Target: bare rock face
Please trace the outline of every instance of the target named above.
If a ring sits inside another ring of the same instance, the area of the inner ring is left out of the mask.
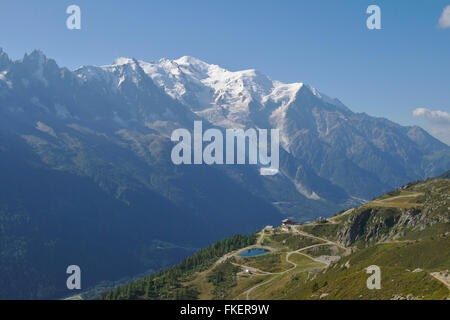
[[[444,225],[450,221],[450,216],[448,208],[450,201],[448,178],[441,177],[434,179],[430,179],[403,187],[398,191],[394,191],[361,207],[354,210],[350,213],[343,216],[335,235],[336,239],[347,246],[350,246],[357,242],[366,246],[376,242],[396,241],[402,239],[409,234],[418,234],[422,231],[437,224]],[[391,206],[389,206],[389,201],[393,201]]]

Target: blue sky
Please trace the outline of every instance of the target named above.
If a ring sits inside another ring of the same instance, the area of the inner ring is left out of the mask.
[[[150,61],[163,57],[172,58],[190,55],[232,70],[255,68],[275,79],[285,82],[305,82],[333,97],[337,97],[353,110],[387,118],[403,124],[419,124],[450,144],[450,119],[446,118],[450,110],[450,28],[439,27],[439,19],[445,7],[450,5],[450,0],[416,1],[378,1],[348,0],[336,1],[314,0],[306,1],[226,0],[177,0],[147,1],[139,0],[116,1],[96,0],[48,0],[44,1],[2,0],[0,14],[0,46],[13,58],[17,59],[36,48],[40,49],[63,66],[71,68],[87,64],[101,65],[111,63],[116,57],[125,56]],[[66,9],[71,4],[80,5],[82,12],[82,30],[67,30],[65,22],[67,18]],[[376,3],[381,9],[382,30],[368,30],[366,26],[366,7]],[[426,109],[415,116],[413,112],[417,107]]]

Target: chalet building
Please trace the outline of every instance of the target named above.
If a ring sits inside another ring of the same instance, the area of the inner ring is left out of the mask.
[[[300,225],[300,223],[296,222],[293,221],[288,219],[284,219],[283,221],[282,219],[282,226],[293,226]]]

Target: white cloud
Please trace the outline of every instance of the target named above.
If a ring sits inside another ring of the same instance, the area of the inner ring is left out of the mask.
[[[450,115],[448,112],[436,110],[431,110],[424,108],[418,108],[413,111],[413,115],[416,116],[421,116],[425,118],[431,122],[441,124],[445,124],[450,125]]]
[[[413,111],[413,116],[426,118],[425,119],[429,122],[430,126],[429,130],[432,135],[449,145],[450,145],[450,113],[443,111],[435,110],[431,110],[424,108],[418,108]]]
[[[450,5],[449,5],[445,7],[439,20],[439,26],[442,28],[450,28]]]

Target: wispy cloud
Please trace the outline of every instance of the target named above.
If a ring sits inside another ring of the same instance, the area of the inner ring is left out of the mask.
[[[444,8],[444,9],[439,20],[439,25],[440,27],[445,29],[446,28],[450,28],[450,5],[449,5]]]
[[[424,108],[418,108],[413,111],[413,116],[426,118],[425,119],[429,122],[430,126],[430,133],[442,141],[449,145],[450,145],[450,113],[444,111],[436,110],[431,110]]]

